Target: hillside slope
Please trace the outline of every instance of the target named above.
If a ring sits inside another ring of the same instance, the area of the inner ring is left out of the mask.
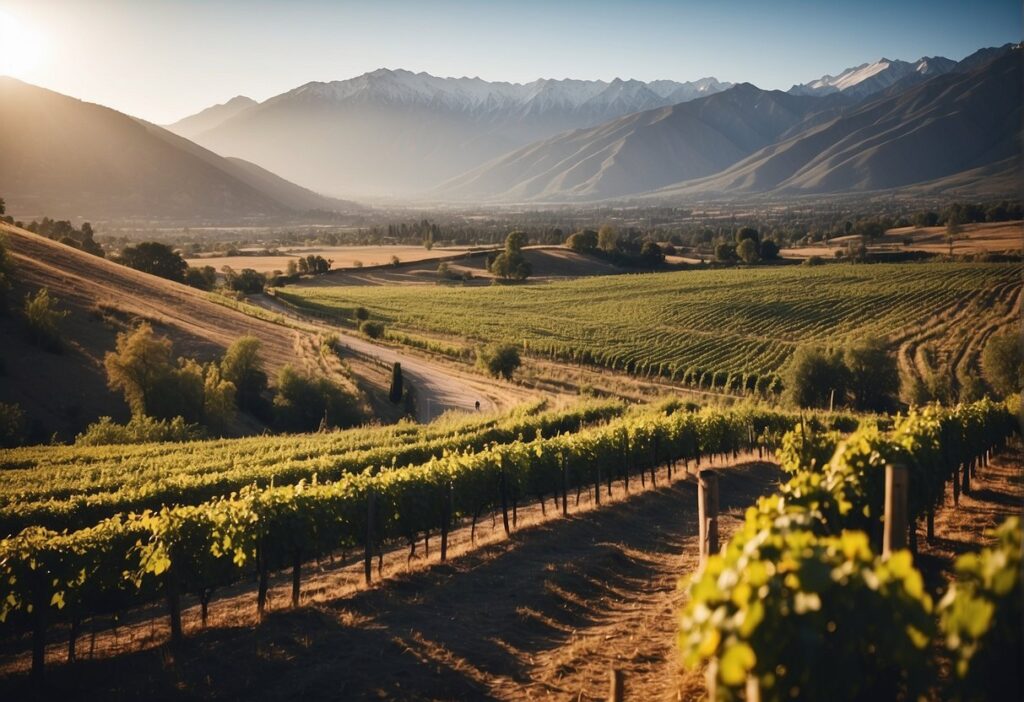
[[[253,99],[239,95],[225,103],[215,105],[181,119],[171,124],[164,125],[167,130],[191,140],[198,135],[219,125],[228,119],[253,106],[259,104]]]
[[[26,296],[45,286],[69,315],[58,324],[67,346],[61,355],[43,351],[25,341],[19,321],[12,315],[0,318],[3,340],[0,351],[4,374],[0,387],[0,402],[18,402],[28,413],[36,440],[46,440],[54,433],[68,439],[102,414],[127,419],[128,411],[121,397],[107,389],[102,356],[114,348],[117,333],[145,321],[173,340],[176,354],[207,361],[220,356],[225,348],[241,336],[249,334],[260,338],[266,369],[272,380],[285,364],[310,367],[344,381],[340,367],[331,365],[319,357],[319,346],[309,334],[255,318],[213,302],[206,293],[112,263],[9,225],[0,224],[0,232],[9,254],[13,289],[8,298],[12,307],[19,307]]]
[[[951,72],[902,92],[887,92],[834,118],[767,147],[718,174],[695,182],[678,184],[653,194],[657,197],[678,197],[730,193],[776,192],[783,193],[820,193],[880,190],[935,182],[935,187],[969,188],[974,177],[984,184],[994,177],[993,186],[1005,183],[1020,155],[1019,131],[1022,117],[1021,51],[1016,49],[987,65],[967,73]]]
[[[599,199],[633,194],[716,173],[776,140],[814,113],[843,102],[842,96],[820,97],[793,96],[779,91],[763,91],[750,84],[742,84],[720,93],[687,103],[633,114],[593,128],[565,133],[509,153],[445,183],[432,193],[441,199],[546,200]]]
[[[166,130],[99,105],[87,103],[12,79],[0,77],[0,190],[10,209],[22,219],[46,215],[57,218],[110,219],[178,219],[188,221],[250,220],[265,217],[293,216],[310,209],[345,211],[353,204],[324,197],[299,187],[253,165],[225,159]]]

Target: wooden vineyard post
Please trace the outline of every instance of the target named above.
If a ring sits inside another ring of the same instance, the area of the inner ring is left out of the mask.
[[[934,525],[934,507],[929,507],[926,517],[926,538],[929,543],[933,543],[935,538]]]
[[[623,702],[624,698],[624,677],[621,670],[613,669],[610,672],[608,702]]]
[[[366,538],[364,554],[364,575],[366,584],[369,585],[372,580],[372,567],[373,545],[375,539],[376,503],[376,498],[375,493],[372,489],[367,496],[367,523]]]
[[[719,505],[718,476],[716,471],[709,469],[704,469],[698,475],[698,510],[700,553],[700,565],[704,566],[709,556],[719,551],[718,538],[718,509]]]
[[[959,506],[960,491],[959,464],[954,467],[952,474],[952,491],[954,506]]]
[[[908,472],[906,466],[889,464],[886,468],[885,479],[885,494],[883,540],[882,554],[884,559],[895,551],[905,547],[908,530],[907,505],[908,489]]]
[[[508,515],[507,486],[507,480],[506,476],[504,454],[500,459],[500,498],[503,520],[503,525],[506,537],[510,536],[510,531]]]
[[[748,674],[746,681],[746,702],[761,702],[761,693],[759,679],[754,674]]]
[[[562,512],[563,516],[568,516],[568,511],[567,491],[568,487],[568,477],[567,456],[562,452],[561,459],[561,475],[562,487],[561,492]]]
[[[961,493],[966,496],[970,496],[971,485],[970,487],[971,477],[970,461],[969,461],[962,464],[962,471]]]
[[[441,562],[447,561],[448,539],[450,526],[452,506],[452,487],[450,483],[446,483],[442,500],[441,548]]]

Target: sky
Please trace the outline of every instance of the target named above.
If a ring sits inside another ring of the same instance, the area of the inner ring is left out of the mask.
[[[164,125],[241,93],[260,101],[311,81],[343,80],[378,68],[402,68],[444,76],[477,76],[489,80],[526,82],[539,78],[694,80],[706,76],[780,90],[881,57],[908,60],[939,54],[957,60],[980,48],[1021,41],[1022,25],[1020,0],[791,0],[635,0],[631,2],[532,0],[383,0],[356,2],[339,0],[0,0],[0,73]]]

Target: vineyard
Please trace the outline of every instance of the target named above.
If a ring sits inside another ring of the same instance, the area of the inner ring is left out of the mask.
[[[2,470],[9,522],[22,529],[0,541],[0,617],[10,625],[32,628],[39,664],[48,621],[68,621],[75,630],[81,618],[129,607],[160,597],[166,600],[176,637],[180,632],[180,596],[194,592],[206,602],[214,590],[255,574],[258,581],[258,608],[262,613],[270,572],[291,567],[297,601],[303,563],[309,559],[360,548],[366,551],[366,578],[370,578],[370,560],[387,540],[417,541],[440,533],[442,560],[451,526],[499,509],[507,533],[521,505],[550,498],[565,511],[569,492],[591,491],[597,503],[614,482],[655,481],[657,465],[700,460],[711,455],[774,447],[798,416],[767,409],[685,411],[677,402],[627,409],[616,403],[590,404],[558,411],[535,411],[480,422],[439,441],[430,435],[453,427],[361,430],[308,438],[290,445],[277,438],[164,446],[54,449],[51,461],[41,449],[9,452],[14,464],[35,466]],[[265,442],[270,467],[287,455],[302,468],[263,474],[263,485],[238,464],[246,453],[260,463],[259,442]],[[135,488],[102,492],[114,485],[106,477],[125,464],[136,465]],[[397,441],[389,448],[374,449],[379,463],[370,463],[357,449],[377,434]],[[306,465],[301,457],[316,452],[316,443],[340,453]],[[47,488],[63,495],[24,503],[17,495],[41,495]],[[91,480],[100,492],[75,498],[61,481],[88,492]],[[851,417],[830,414],[827,426],[850,426]],[[213,497],[201,476],[209,474],[222,492]],[[80,528],[59,532],[44,526],[58,523]],[[93,460],[74,470],[75,454]],[[418,456],[420,463],[399,468],[402,461]],[[345,448],[355,448],[357,458],[346,458]],[[49,476],[31,482],[35,470]]]
[[[895,418],[788,412],[754,406],[694,410],[672,400],[654,405],[591,402],[555,411],[537,403],[506,416],[451,417],[434,425],[369,428],[317,435],[137,446],[35,448],[6,452],[0,478],[8,536],[0,541],[0,633],[30,637],[34,675],[42,675],[48,631],[58,626],[69,633],[68,659],[75,659],[75,639],[83,621],[162,601],[173,642],[183,639],[182,598],[198,597],[204,622],[214,592],[253,579],[255,607],[262,617],[272,573],[291,572],[293,607],[298,605],[306,564],[313,560],[361,554],[367,584],[386,544],[438,541],[444,562],[451,531],[462,523],[474,532],[482,515],[494,514],[507,535],[516,528],[518,512],[533,503],[567,515],[571,494],[587,493],[597,506],[616,484],[624,490],[682,476],[714,455],[772,451],[792,478],[748,512],[746,525],[693,579],[679,639],[690,666],[707,665],[718,699],[741,699],[755,683],[765,699],[783,699],[772,691],[798,689],[833,694],[832,684],[875,693],[930,685],[928,645],[939,633],[931,603],[908,556],[877,557],[887,464],[907,465],[912,488],[907,500],[910,523],[932,518],[950,483],[956,496],[970,491],[972,474],[1016,429],[1006,406],[986,401],[950,409],[931,407]],[[786,637],[804,640],[834,619],[843,626],[825,652],[850,646],[848,625],[862,610],[831,612],[848,601],[873,610],[871,635],[886,643],[885,669],[858,682],[815,676],[815,658],[800,659]],[[1001,608],[1007,595],[982,582],[958,600],[955,592],[940,608],[943,631],[968,627],[960,636],[987,637],[964,622],[967,596]],[[968,659],[963,665],[965,680],[979,669]],[[816,614],[795,621],[790,612]]]
[[[602,277],[535,285],[464,288],[411,286],[342,287],[290,286],[278,293],[280,299],[347,320],[359,306],[398,328],[429,331],[482,342],[518,340],[528,353],[567,362],[590,364],[644,376],[660,376],[701,388],[770,391],[780,388],[778,372],[799,343],[833,344],[870,335],[886,337],[903,352],[905,374],[977,370],[978,338],[1013,322],[1020,309],[1022,267],[1018,264],[966,263],[929,263],[916,265],[836,265],[766,269],[714,270]],[[928,369],[917,356],[922,347],[929,349],[936,367]]]

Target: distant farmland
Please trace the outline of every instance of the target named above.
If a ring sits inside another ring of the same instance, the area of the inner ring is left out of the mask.
[[[881,264],[694,271],[581,279],[537,285],[470,288],[382,286],[368,287],[287,287],[281,295],[295,303],[350,316],[358,305],[395,327],[442,333],[478,341],[513,341],[521,344],[528,352],[568,362],[581,362],[647,376],[662,376],[700,387],[764,390],[777,388],[778,372],[798,345],[808,343],[833,346],[853,337],[886,336],[899,351],[903,373],[960,372],[976,365],[981,341],[995,330],[1014,322],[1019,314],[1023,267],[1019,264],[967,263],[927,263],[910,265]]]

